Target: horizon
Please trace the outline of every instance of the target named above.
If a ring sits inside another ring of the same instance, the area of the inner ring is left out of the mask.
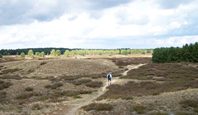
[[[33,48],[67,48],[72,49],[76,48],[87,49],[117,49],[121,48],[140,49],[152,49],[160,47],[181,47],[186,44],[198,42],[198,23],[197,21],[198,1],[194,0],[179,0],[175,1],[167,0],[151,0],[147,1],[143,0],[111,0],[107,1],[103,0],[98,1],[88,0],[73,1],[67,0],[33,0],[29,1],[25,0],[8,0],[0,2],[0,49],[25,49],[30,47]]]

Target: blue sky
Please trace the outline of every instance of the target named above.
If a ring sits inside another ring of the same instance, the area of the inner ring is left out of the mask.
[[[30,48],[43,47],[55,47],[78,48],[154,48],[158,47],[181,46],[184,44],[198,42],[198,17],[197,13],[198,9],[198,0],[0,0],[0,49]]]

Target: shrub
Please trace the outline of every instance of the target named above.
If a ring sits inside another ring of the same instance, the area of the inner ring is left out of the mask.
[[[25,57],[25,53],[23,52],[19,55],[23,58]]]
[[[89,82],[85,85],[88,87],[94,88],[98,88],[102,86],[104,84],[102,82],[98,81],[91,81],[93,82]]]
[[[4,58],[3,57],[0,53],[0,58]]]
[[[26,90],[24,91],[29,91],[27,92],[32,91],[33,91],[33,88],[32,87],[28,87],[24,89]]]
[[[59,82],[56,82],[50,85],[46,85],[45,88],[56,89],[59,87],[63,86],[63,84]]]
[[[93,110],[100,111],[111,111],[113,108],[113,106],[109,104],[103,103],[93,103],[91,104],[90,104],[86,106],[82,107],[85,111],[89,111]]]
[[[91,82],[91,80],[89,79],[78,79],[80,80],[76,80],[72,83],[74,84],[77,85],[85,84]]]
[[[0,103],[5,101],[6,95],[7,93],[5,91],[1,91],[0,94]]]
[[[0,90],[2,90],[11,86],[13,84],[11,82],[7,82],[0,80]]]
[[[135,110],[138,114],[142,114],[145,113],[145,109],[147,108],[141,105],[136,105],[134,106],[133,107],[134,112]]]

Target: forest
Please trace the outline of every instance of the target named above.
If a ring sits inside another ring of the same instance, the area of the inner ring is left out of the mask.
[[[152,53],[152,49],[131,49],[127,48],[117,49],[78,49],[60,48],[28,48],[24,49],[4,49],[0,50],[0,55],[23,55],[21,56],[30,55],[42,55],[41,57],[43,57],[43,55],[48,55],[58,56],[63,55],[68,56],[83,55],[81,56],[90,55],[122,55],[139,54],[143,54]]]
[[[193,44],[187,44],[182,47],[178,47],[162,48],[157,48],[153,50],[152,59],[153,62],[161,63],[176,62],[198,62],[198,42],[197,42]]]

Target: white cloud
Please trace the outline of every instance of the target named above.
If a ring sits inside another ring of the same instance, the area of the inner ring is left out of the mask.
[[[50,1],[40,1],[35,3],[31,3],[31,7],[26,13],[20,13],[20,16],[32,19],[29,23],[22,23],[16,19],[15,24],[5,25],[8,23],[1,20],[4,20],[0,18],[0,23],[6,23],[0,26],[0,48],[45,47],[68,47],[73,48],[77,47],[94,48],[94,45],[96,48],[121,47],[130,47],[134,48],[139,47],[146,47],[175,46],[180,46],[184,44],[198,41],[197,37],[198,33],[195,29],[198,29],[198,25],[197,21],[198,17],[196,14],[198,2],[194,1],[185,4],[178,2],[171,6],[171,8],[165,8],[155,0],[146,1],[144,0],[137,0],[112,3],[114,2],[112,0],[109,5],[102,6],[101,2],[97,3],[88,0],[74,1],[66,1],[58,0],[58,2],[54,0]],[[94,9],[95,4],[100,5]],[[79,6],[79,2],[83,3]],[[8,17],[10,12],[7,12]],[[108,45],[110,42],[112,46]],[[56,9],[59,7],[60,5],[60,9]],[[127,40],[126,42],[122,40]]]

